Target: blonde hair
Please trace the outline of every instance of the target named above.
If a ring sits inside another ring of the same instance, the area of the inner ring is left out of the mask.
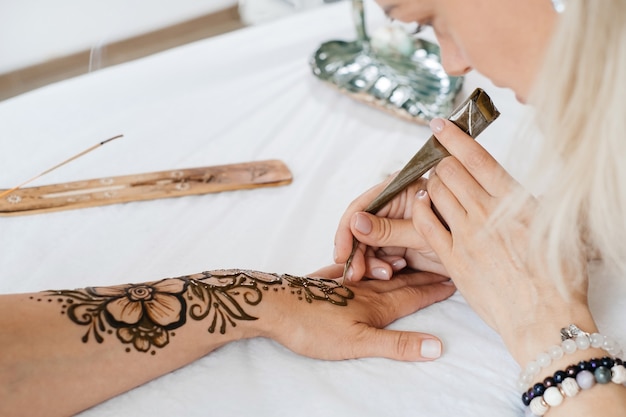
[[[573,279],[585,279],[578,274],[570,274],[573,268],[581,267],[585,260],[580,256],[588,252],[590,247],[613,272],[626,273],[626,0],[567,0],[565,12],[560,15],[541,70],[529,100],[534,110],[534,119],[543,137],[530,179],[530,184],[547,184],[541,197],[537,215],[531,223],[531,259],[546,267],[551,276],[563,283]],[[522,200],[518,198],[512,204],[518,206]]]

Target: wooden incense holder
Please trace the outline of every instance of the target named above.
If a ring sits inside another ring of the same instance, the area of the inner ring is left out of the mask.
[[[287,166],[279,160],[254,161],[253,162],[165,171],[94,179],[18,189],[0,199],[0,216],[12,216],[42,213],[99,206],[113,204],[220,192],[224,191],[286,185],[291,183],[292,175]]]

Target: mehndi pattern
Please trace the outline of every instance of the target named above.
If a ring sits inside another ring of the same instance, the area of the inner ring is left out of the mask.
[[[156,353],[156,349],[165,347],[175,335],[174,330],[180,328],[189,320],[208,322],[207,332],[225,334],[229,327],[236,327],[238,321],[248,321],[258,319],[248,312],[248,307],[257,305],[262,301],[264,291],[288,291],[300,300],[310,303],[314,301],[325,301],[338,306],[346,306],[349,299],[354,298],[354,293],[348,288],[332,280],[274,274],[247,270],[229,269],[213,271],[138,284],[131,284],[106,287],[88,287],[84,289],[47,291],[32,299],[41,302],[45,300],[49,302],[57,301],[61,306],[61,314],[65,315],[74,323],[88,328],[82,337],[83,344],[95,339],[96,343],[103,343],[107,335],[115,334],[118,340],[127,346],[126,352],[133,351]]]

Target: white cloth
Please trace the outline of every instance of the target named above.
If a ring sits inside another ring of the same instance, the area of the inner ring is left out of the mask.
[[[46,176],[36,184],[51,183],[161,170],[275,158],[285,161],[295,178],[289,186],[132,203],[30,216],[0,218],[0,292],[21,292],[145,281],[220,268],[243,268],[304,275],[332,262],[333,238],[339,218],[352,199],[400,168],[429,136],[429,130],[360,103],[325,85],[311,74],[307,60],[322,41],[355,38],[348,1],[192,44],[56,84],[0,103],[0,186],[10,187],[101,140],[121,133],[126,136]],[[472,312],[459,294],[394,323],[391,328],[431,332],[441,337],[446,347],[443,357],[431,363],[403,363],[379,358],[333,362],[313,360],[294,354],[271,340],[259,339],[232,343],[198,361],[84,412],[83,417],[128,416],[214,415],[297,416],[517,416],[523,414],[515,384],[519,370],[506,351],[499,337]],[[521,111],[512,94],[496,88],[479,75],[469,75],[462,95],[481,85],[503,114],[478,140],[503,161]],[[626,341],[619,319],[626,311],[623,282],[606,278],[592,288],[592,304],[602,329]]]

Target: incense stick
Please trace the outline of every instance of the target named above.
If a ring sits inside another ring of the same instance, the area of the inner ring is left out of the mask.
[[[124,137],[120,134],[105,140],[96,144],[54,166],[35,176],[12,188],[0,193],[0,198],[1,198],[17,190],[27,184],[62,166],[110,142],[116,139]]]

